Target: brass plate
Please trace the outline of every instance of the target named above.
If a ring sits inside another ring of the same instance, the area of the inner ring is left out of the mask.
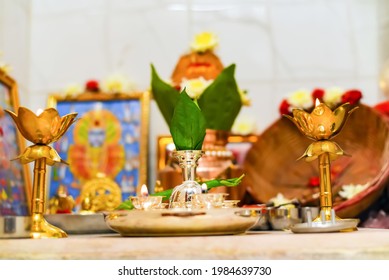
[[[109,229],[105,222],[103,213],[93,213],[91,214],[48,214],[44,216],[47,221],[53,225],[58,227],[64,231],[69,234],[81,234],[104,233],[112,233],[112,230]]]
[[[160,209],[144,211],[145,210],[116,211],[106,215],[105,220],[108,226],[123,236],[182,236],[205,235],[228,235],[244,233],[257,223],[261,215],[257,212],[248,214],[246,210],[242,210],[238,208],[219,209],[198,210],[176,209]]]

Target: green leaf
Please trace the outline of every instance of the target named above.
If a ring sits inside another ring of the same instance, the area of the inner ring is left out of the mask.
[[[189,97],[184,89],[180,95],[176,107],[175,106],[173,117],[171,121],[170,130],[175,146],[177,150],[201,150],[206,131],[206,123],[201,111],[197,104]]]
[[[207,122],[207,128],[218,130],[223,130],[230,131],[233,124],[242,106],[240,94],[234,76],[235,68],[235,64],[232,64],[222,71],[211,85],[206,88],[198,100],[198,103]]]
[[[208,191],[209,190],[215,187],[221,186],[232,187],[236,186],[240,184],[245,175],[246,174],[242,174],[240,177],[228,179],[215,179],[204,182],[207,186]]]
[[[169,127],[173,116],[174,109],[177,103],[180,93],[174,88],[170,85],[161,80],[156,71],[153,65],[151,63],[151,69],[152,73],[151,78],[151,89],[153,97],[156,102],[158,107],[164,118]]]
[[[131,200],[129,199],[125,201],[120,204],[115,210],[131,210],[135,208]]]
[[[201,184],[204,183],[207,185],[207,189],[208,191],[216,187],[222,186],[229,187],[233,187],[238,186],[241,182],[245,174],[243,174],[239,177],[228,179],[215,179],[203,182],[197,182]],[[170,197],[172,193],[173,189],[168,189],[163,191],[152,194],[150,195],[153,196],[164,196],[164,200],[168,200]]]

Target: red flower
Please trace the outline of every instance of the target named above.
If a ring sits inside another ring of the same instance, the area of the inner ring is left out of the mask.
[[[318,99],[322,102],[323,101],[323,97],[325,93],[325,90],[324,90],[320,88],[317,88],[312,91],[312,96],[314,103],[316,99]]]
[[[91,80],[87,81],[87,82],[85,86],[87,91],[90,91],[95,92],[99,91],[99,85],[98,81],[94,80]]]
[[[352,90],[345,91],[343,94],[341,98],[341,102],[342,104],[347,102],[352,105],[357,104],[360,100],[362,98],[362,94],[360,90],[354,89],[350,89]],[[321,102],[324,102],[324,98],[326,94],[326,90],[321,88],[316,88],[312,90],[311,95],[312,99],[315,104],[317,99]],[[291,110],[290,106],[291,106],[287,101],[287,99],[283,99],[279,107],[279,111],[282,115],[287,114],[291,114]],[[387,111],[388,117],[389,115],[389,108]],[[310,108],[309,111],[310,111],[314,108]]]
[[[288,114],[290,113],[289,109],[290,105],[285,98],[281,103],[279,109],[279,111],[281,115]]]
[[[378,110],[381,113],[385,115],[389,116],[389,101],[385,101],[383,102],[378,104],[374,106],[374,109]]]
[[[314,188],[312,187],[318,187],[320,184],[320,178],[318,176],[314,176],[310,178],[309,177],[308,187]]]
[[[63,210],[59,210],[59,208],[56,212],[56,214],[71,214],[72,213],[71,210],[67,209]]]
[[[344,103],[348,102],[352,105],[353,105],[359,102],[359,101],[362,97],[362,95],[361,91],[354,89],[353,90],[349,90],[345,92],[342,96],[342,101],[340,102]]]

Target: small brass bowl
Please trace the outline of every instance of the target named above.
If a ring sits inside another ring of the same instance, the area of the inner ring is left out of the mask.
[[[135,208],[141,210],[145,210],[159,208],[161,204],[163,197],[164,196],[131,196],[130,198]]]
[[[230,194],[226,193],[203,193],[201,194],[197,194],[193,195],[193,200],[191,201],[195,204],[193,205],[199,206],[199,208],[209,208],[207,209],[214,208],[222,208],[224,204],[225,198]]]

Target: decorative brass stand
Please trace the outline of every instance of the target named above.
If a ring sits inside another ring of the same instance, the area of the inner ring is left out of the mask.
[[[330,165],[331,161],[336,159],[340,156],[345,155],[344,151],[334,142],[330,140],[340,132],[344,125],[348,117],[357,107],[351,108],[349,103],[345,103],[333,111],[327,106],[317,100],[315,108],[310,114],[300,109],[293,109],[293,116],[283,115],[291,120],[305,136],[315,141],[307,149],[302,157],[308,162],[318,159],[319,163],[320,181],[320,215],[313,220],[308,219],[308,223],[303,223],[292,226],[291,230],[296,233],[303,232],[321,232],[346,231],[355,229],[359,221],[358,219],[341,219],[335,215],[335,211],[332,208],[332,193]]]
[[[54,165],[54,163],[65,163],[58,154],[49,144],[56,141],[62,137],[69,127],[75,120],[77,113],[70,114],[60,117],[57,111],[53,108],[49,108],[36,115],[28,109],[24,107],[19,107],[17,116],[14,112],[5,110],[13,119],[22,135],[34,145],[28,147],[18,158],[23,165],[35,161],[33,184],[31,210],[32,220],[30,237],[35,239],[42,238],[58,238],[67,237],[67,234],[62,230],[48,223],[44,218],[46,198],[46,165]]]
[[[320,210],[324,212],[325,218],[325,220],[331,220],[331,218],[332,212],[331,214],[332,206],[332,196],[330,166],[330,158],[328,153],[323,153],[318,156],[319,162],[320,184]],[[319,220],[322,217],[318,217]]]

